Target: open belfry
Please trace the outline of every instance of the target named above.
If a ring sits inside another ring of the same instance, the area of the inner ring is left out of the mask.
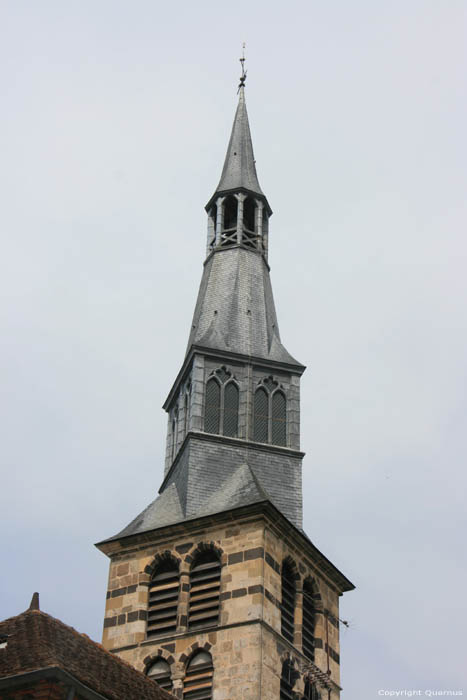
[[[165,475],[157,498],[120,533],[96,545],[111,559],[102,645],[143,672],[180,700],[303,700],[336,700],[340,695],[339,596],[355,587],[314,545],[302,529],[302,457],[300,446],[300,378],[305,369],[285,348],[280,337],[269,273],[268,259],[271,207],[258,182],[245,99],[243,61],[238,104],[220,182],[206,207],[208,221],[206,258],[185,357],[164,405],[168,418]]]

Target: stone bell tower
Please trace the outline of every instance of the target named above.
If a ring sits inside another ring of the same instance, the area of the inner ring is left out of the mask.
[[[103,639],[103,645],[151,677],[178,698],[186,700],[286,700],[337,700],[339,696],[339,595],[354,588],[348,579],[317,549],[302,529],[302,453],[300,449],[300,378],[305,369],[282,345],[270,281],[268,259],[270,206],[258,182],[245,100],[244,73],[239,87],[239,99],[220,183],[207,204],[208,226],[206,259],[184,360],[164,405],[168,418],[165,476],[156,499],[120,533],[96,545],[111,559]]]

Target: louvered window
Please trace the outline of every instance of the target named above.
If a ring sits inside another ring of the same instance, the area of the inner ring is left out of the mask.
[[[195,629],[203,627],[217,625],[219,614],[220,580],[221,572],[221,565],[218,557],[214,551],[206,551],[199,555],[194,561],[190,576],[189,622],[189,629]]]
[[[286,400],[284,394],[280,391],[276,391],[272,397],[272,424],[271,428],[272,436],[272,444],[286,446]]]
[[[303,624],[302,628],[303,642],[303,652],[306,657],[313,661],[314,661],[314,638],[315,616],[315,610],[313,596],[313,590],[311,582],[308,580],[304,582],[303,591]]]
[[[171,679],[170,666],[165,660],[161,659],[157,659],[149,668],[147,672],[148,677],[157,682],[160,687],[170,692],[172,689],[172,683]]]
[[[177,565],[172,560],[168,560],[156,568],[149,587],[149,599],[147,629],[147,634],[148,638],[169,634],[175,631],[177,626],[177,613],[179,593],[179,573]]]
[[[294,574],[291,566],[288,562],[284,562],[282,570],[282,575],[281,579],[282,587],[281,616],[281,631],[283,636],[293,644],[294,638],[294,622],[295,600],[295,583]]]
[[[305,689],[304,693],[303,700],[321,700],[321,696],[315,684],[310,681],[311,680],[306,680],[305,685]]]
[[[220,428],[220,401],[221,391],[220,386],[216,379],[212,378],[206,384],[205,418],[204,431],[210,433],[219,434]]]
[[[269,405],[269,397],[265,389],[260,388],[255,392],[254,399],[254,440],[257,442],[261,442],[265,443],[268,442]]]
[[[213,671],[212,658],[208,652],[200,651],[190,661],[187,667],[184,683],[183,700],[212,700]]]
[[[283,664],[282,669],[280,685],[280,700],[295,700],[295,695],[293,692],[293,686],[295,682],[295,675],[292,663],[287,659]]]
[[[224,406],[223,429],[223,435],[231,437],[236,437],[238,433],[238,422],[239,400],[239,391],[235,383],[230,382],[225,386],[224,393]]]

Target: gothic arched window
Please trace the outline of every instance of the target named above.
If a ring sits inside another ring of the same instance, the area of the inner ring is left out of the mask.
[[[262,385],[256,391],[254,396],[253,419],[253,438],[255,442],[270,443],[276,445],[287,446],[287,411],[286,398],[284,393],[281,389],[277,389],[278,383],[270,378],[263,379]]]
[[[207,381],[205,396],[205,415],[204,426],[205,432],[219,434],[220,430],[221,395],[221,388],[219,383],[216,378],[212,377]]]
[[[295,700],[295,695],[293,692],[293,687],[295,683],[296,677],[296,673],[293,667],[293,663],[287,658],[282,665],[282,670],[280,684],[280,700]]]
[[[286,398],[282,391],[278,390],[272,396],[271,440],[272,444],[284,446],[286,445]]]
[[[281,633],[287,640],[293,643],[294,639],[294,625],[295,603],[296,594],[295,577],[295,573],[291,563],[285,559],[282,566],[281,585],[282,598],[281,601]]]
[[[239,401],[239,392],[238,388],[234,382],[230,381],[225,385],[224,392],[223,430],[223,435],[231,437],[236,437],[238,434],[238,423]]]
[[[179,592],[180,587],[178,563],[172,559],[164,559],[154,570],[149,587],[149,597],[147,627],[147,637],[149,638],[174,632],[177,627],[177,616]]]
[[[172,689],[172,685],[170,667],[168,663],[164,659],[158,658],[147,668],[147,676],[156,682],[162,688],[170,692]]]
[[[239,391],[237,384],[232,377],[232,373],[223,367],[216,371],[206,384],[205,399],[205,411],[204,428],[205,432],[224,435],[228,437],[237,437],[238,433]]]
[[[254,396],[254,440],[257,442],[267,443],[268,441],[269,409],[269,396],[265,389],[261,387],[262,388],[257,389]]]
[[[213,670],[212,657],[208,652],[201,650],[193,656],[187,665],[184,683],[183,700],[212,700]]]
[[[306,579],[303,586],[303,617],[302,636],[303,654],[312,661],[314,661],[314,641],[315,613],[314,594],[312,582],[310,579]]]
[[[214,626],[218,624],[220,601],[220,591],[221,563],[218,554],[213,550],[205,550],[196,556],[191,567],[188,620],[189,629],[195,629],[208,626]]]

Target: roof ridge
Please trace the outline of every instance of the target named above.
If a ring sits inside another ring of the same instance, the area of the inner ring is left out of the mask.
[[[123,666],[138,674],[140,677],[144,678],[146,683],[152,687],[153,685],[153,681],[139,671],[132,665],[117,655],[108,650],[99,642],[97,642],[85,633],[80,632],[72,626],[67,624],[58,618],[42,610],[34,610],[28,609],[15,616],[6,619],[0,622],[0,625],[12,620],[19,619],[31,615],[41,616],[45,619],[49,620],[72,633],[76,637],[80,639],[84,639],[86,643],[98,649]],[[57,659],[55,663],[59,663]]]

